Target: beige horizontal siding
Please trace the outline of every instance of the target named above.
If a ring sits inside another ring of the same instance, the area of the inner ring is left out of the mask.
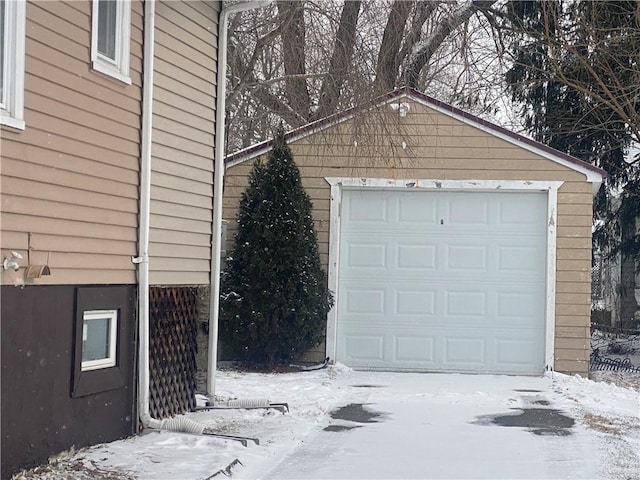
[[[413,104],[403,125],[381,126],[382,122],[375,118],[368,125],[375,133],[369,137],[358,136],[358,146],[354,145],[354,123],[361,122],[360,129],[367,125],[366,119],[352,120],[299,140],[290,145],[303,179],[303,184],[314,205],[313,213],[323,265],[327,266],[329,251],[330,187],[324,177],[357,177],[402,179],[519,180],[564,181],[558,192],[556,301],[556,370],[585,373],[588,366],[588,347],[590,313],[592,186],[586,182],[585,175],[423,106]],[[224,217],[229,220],[227,251],[231,249],[233,236],[237,231],[238,202],[245,189],[254,161],[250,160],[229,168],[226,173],[224,207]],[[395,139],[396,148],[391,148],[385,141],[390,137]],[[391,136],[380,134],[385,128]],[[405,148],[398,147],[404,140]]]
[[[217,42],[217,2],[193,1],[159,1],[156,6],[156,34],[152,148],[150,260],[151,283],[155,285],[182,284],[192,285],[209,283],[212,217],[214,136],[215,120],[215,94]]]
[[[137,236],[140,108],[142,75],[142,1],[133,0],[132,15],[130,72],[132,85],[127,85],[92,70],[90,55],[91,29],[91,1],[27,2],[25,77],[25,131],[2,127],[2,190],[1,197],[2,255],[16,250],[24,257],[20,264],[48,264],[52,274],[35,280],[24,280],[24,270],[3,272],[2,284],[26,283],[41,284],[99,284],[135,282],[135,268],[130,259],[136,252]]]
[[[39,145],[28,145],[15,142],[4,142],[2,146],[2,171],[8,174],[17,173],[12,176],[16,177],[67,186],[74,186],[82,183],[77,180],[87,175],[93,177],[93,181],[99,181],[108,182],[110,190],[118,192],[124,189],[137,189],[138,183],[138,173],[132,158],[126,155],[109,155],[109,160],[118,159],[117,164],[110,164],[67,153],[46,148]],[[124,164],[131,168],[125,168],[119,165]]]
[[[189,232],[195,234],[210,235],[210,222],[182,218],[163,214],[155,208],[154,202],[152,201],[151,209],[152,213],[151,218],[151,228],[157,230],[157,235],[153,242],[168,243],[162,231],[170,231],[174,234],[181,232]],[[179,249],[179,242],[176,247]],[[152,243],[150,248],[154,248]]]
[[[176,203],[157,201],[152,200],[151,209],[151,213],[168,216],[193,220],[198,220],[210,224],[211,212],[209,208],[199,208],[182,204]]]
[[[584,376],[589,370],[589,360],[571,360],[557,359],[555,362],[555,369],[560,372],[571,373],[579,374]]]
[[[556,329],[556,342],[558,342],[562,339],[579,339],[584,340],[589,338],[590,332],[590,328],[582,326],[576,327],[566,327],[558,326]]]
[[[557,342],[558,346],[562,348],[577,350],[581,350],[588,349],[590,346],[588,340],[583,338],[559,338]]]
[[[119,225],[136,228],[137,224],[137,213],[125,212],[113,209],[110,205],[106,204],[104,208],[87,207],[82,205],[38,199],[27,196],[29,192],[24,192],[25,196],[18,196],[3,194],[2,201],[2,208],[3,212],[21,215],[30,215],[34,212],[38,212],[41,217],[56,218],[91,223],[98,228],[108,227],[112,225]]]
[[[173,132],[167,131],[154,127],[152,138],[154,145],[160,145],[169,149],[179,150],[185,156],[197,158],[193,164],[207,170],[207,165],[211,165],[212,161],[212,155],[213,149],[211,145],[199,143],[189,138],[185,138]],[[157,116],[154,113],[154,118]]]
[[[210,249],[210,240],[199,233],[195,233],[180,231],[173,231],[160,228],[156,228],[152,226],[150,230],[150,236],[159,239],[157,244],[162,246],[164,241],[169,244],[174,245],[179,242],[184,246],[203,246]]]

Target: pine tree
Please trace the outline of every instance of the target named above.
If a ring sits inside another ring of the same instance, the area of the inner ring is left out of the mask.
[[[629,327],[635,324],[634,315],[639,306],[635,297],[637,266],[640,261],[640,235],[635,224],[640,212],[640,155],[635,151],[640,143],[640,90],[638,63],[640,56],[640,10],[636,1],[582,0],[515,0],[507,4],[513,33],[511,44],[513,65],[506,77],[513,99],[521,104],[526,127],[535,139],[605,169],[608,175],[598,194],[594,207],[595,228],[593,233],[594,249],[621,255],[620,285],[614,287],[620,295],[619,316]]]
[[[230,349],[236,358],[269,367],[296,358],[321,341],[326,323],[326,316],[332,305],[332,297],[328,289],[326,276],[321,267],[316,233],[312,216],[312,203],[301,182],[300,174],[281,131],[274,139],[274,146],[266,163],[256,162],[250,176],[248,188],[242,195],[238,217],[238,230],[230,256],[222,277],[220,327],[220,339]]]

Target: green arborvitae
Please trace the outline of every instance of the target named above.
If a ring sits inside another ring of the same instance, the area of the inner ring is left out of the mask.
[[[316,233],[312,216],[312,203],[301,182],[300,174],[283,134],[279,133],[274,140],[274,146],[265,165],[257,161],[250,176],[248,188],[241,198],[238,219],[238,230],[232,251],[222,278],[220,326],[220,339],[236,358],[265,366],[281,364],[297,357],[321,341],[326,323],[326,316],[332,304],[332,297],[328,289],[326,276],[321,267]]]

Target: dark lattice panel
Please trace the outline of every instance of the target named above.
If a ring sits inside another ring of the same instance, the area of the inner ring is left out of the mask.
[[[166,418],[195,409],[197,332],[198,297],[196,288],[188,287],[151,287],[150,292],[150,412],[154,418]]]

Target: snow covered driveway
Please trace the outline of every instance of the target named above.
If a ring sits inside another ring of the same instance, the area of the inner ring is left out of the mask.
[[[585,419],[581,405],[561,392],[564,378],[557,382],[550,378],[504,377],[491,376],[352,373],[341,376],[339,383],[352,390],[348,401],[355,402],[351,408],[336,411],[336,417],[325,430],[315,433],[264,477],[277,479],[354,478],[457,478],[630,478],[631,471],[640,474],[639,443],[635,443],[636,456],[630,455],[627,464],[615,465],[608,438],[593,431]],[[635,417],[635,429],[638,440],[638,421]],[[635,450],[631,443],[628,449],[630,454]],[[369,419],[362,412],[370,412]]]
[[[638,391],[559,374],[548,375],[542,378],[478,375],[355,372],[340,366],[318,371],[286,374],[252,374],[229,371],[220,371],[217,394],[224,398],[268,398],[273,402],[289,402],[290,412],[284,415],[274,410],[237,410],[197,412],[189,416],[220,433],[260,438],[260,445],[243,446],[237,442],[166,432],[155,432],[87,449],[65,458],[35,476],[26,475],[21,478],[52,478],[224,479],[226,474],[219,471],[232,464],[231,477],[240,479],[461,478],[578,478],[640,479],[640,401]]]

